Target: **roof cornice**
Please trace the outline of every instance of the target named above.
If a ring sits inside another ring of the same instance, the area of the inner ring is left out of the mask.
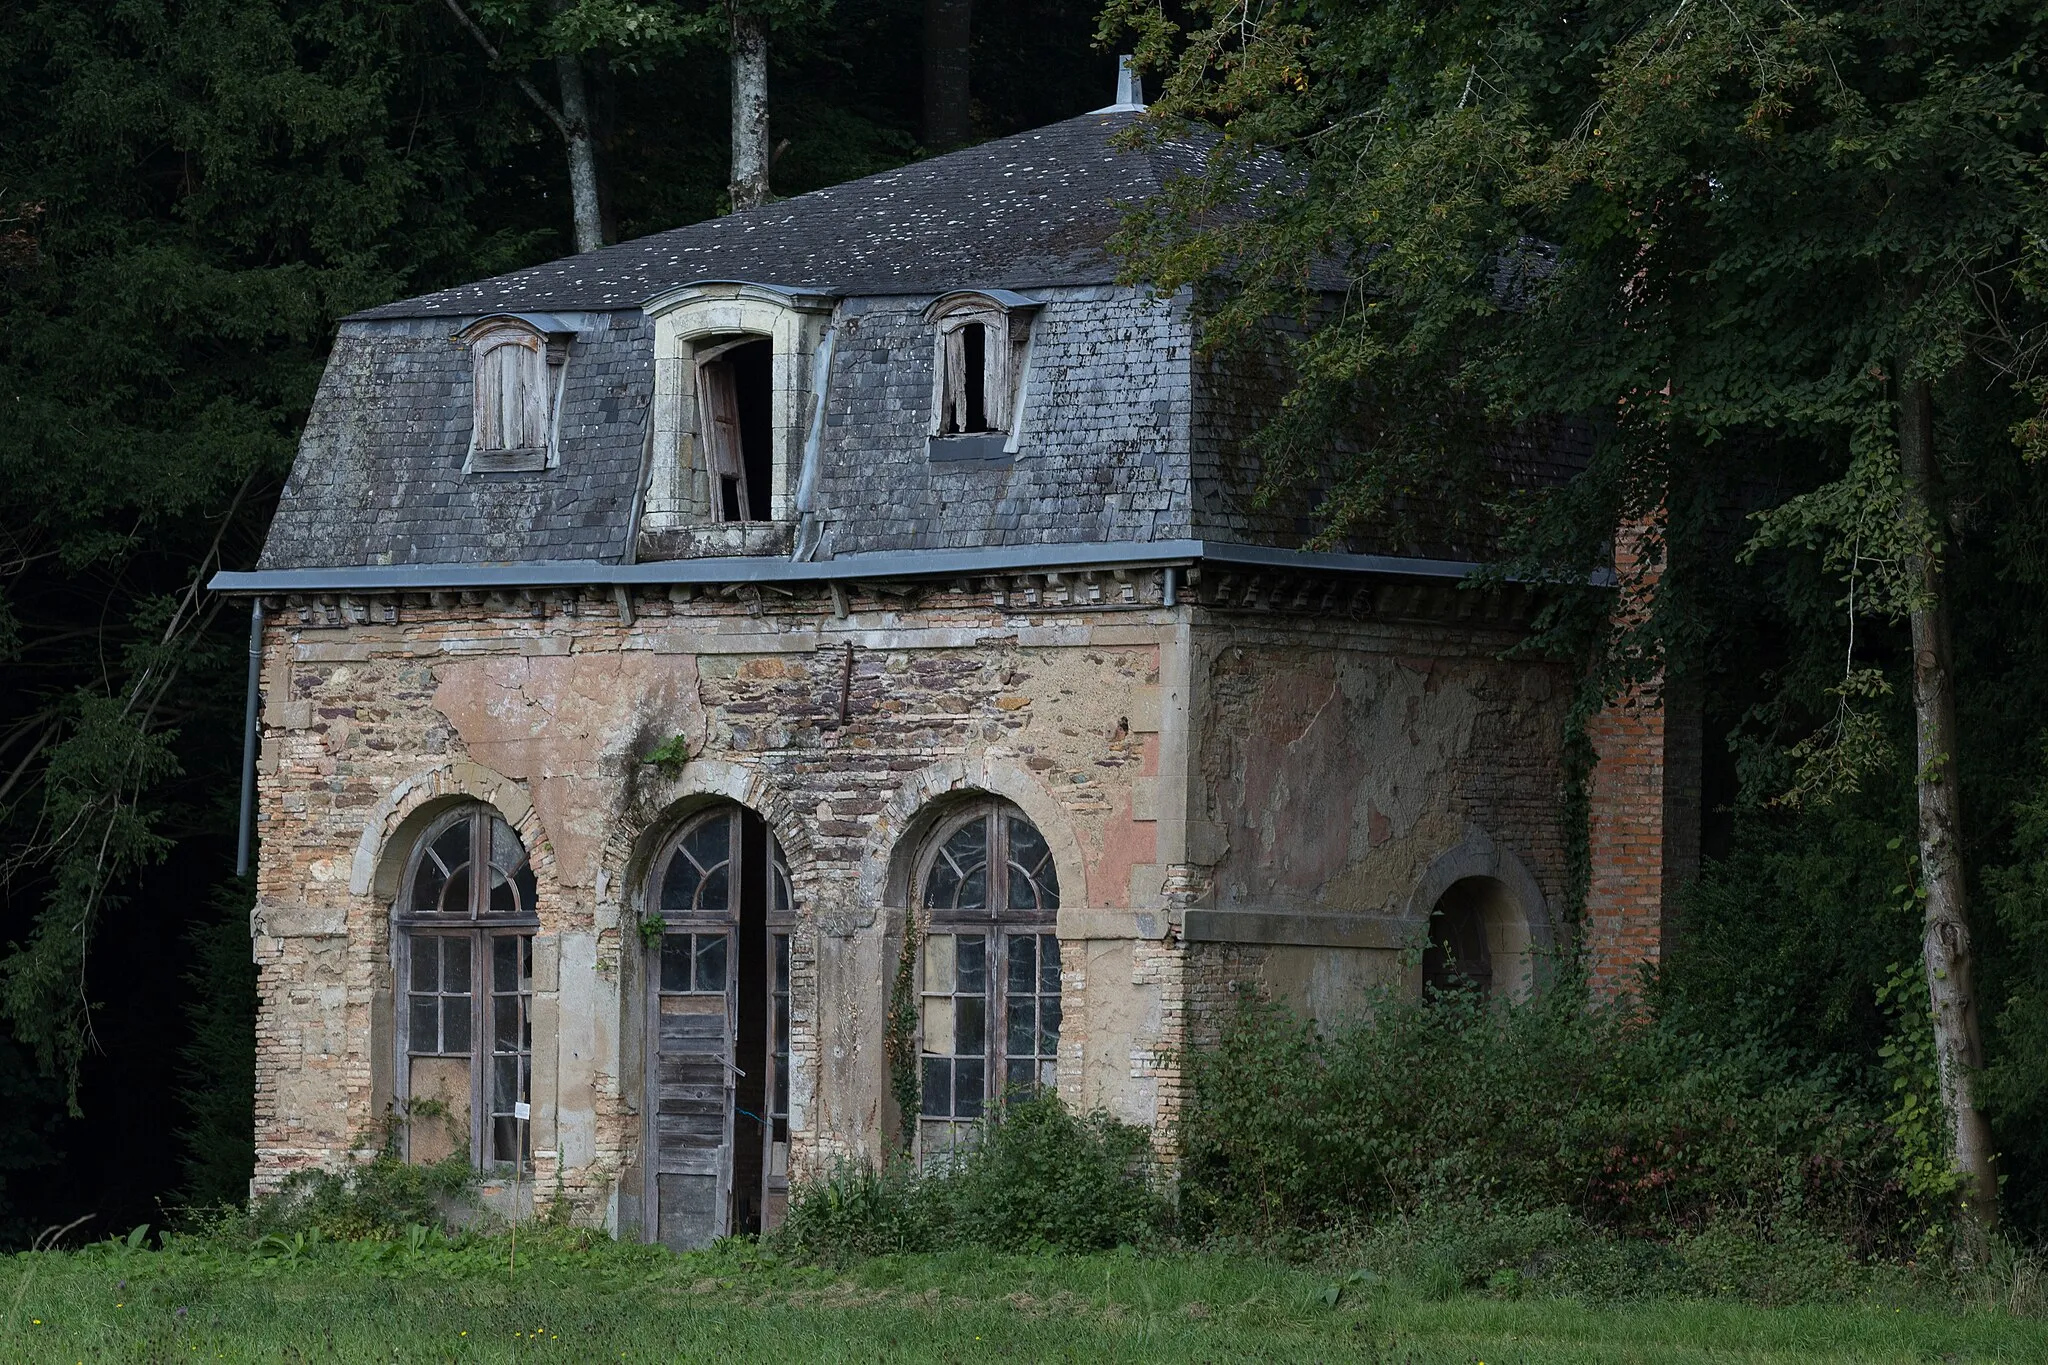
[[[1192,539],[1146,542],[1099,542],[964,549],[861,552],[813,562],[766,556],[719,557],[632,563],[573,561],[350,566],[218,572],[208,584],[209,590],[236,595],[321,592],[343,593],[760,583],[821,583],[1131,567],[1193,566],[1205,563],[1244,568],[1346,573],[1407,580],[1457,580],[1471,577],[1487,567],[1477,562],[1298,550]],[[1612,586],[1611,571],[1587,579],[1593,586]]]

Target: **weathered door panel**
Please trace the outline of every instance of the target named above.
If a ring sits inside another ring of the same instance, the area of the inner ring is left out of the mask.
[[[704,1247],[728,1231],[727,1179],[731,1166],[733,1098],[733,1032],[730,989],[716,994],[662,992],[658,998],[653,1065],[655,1104],[653,1131],[657,1240],[677,1251]]]

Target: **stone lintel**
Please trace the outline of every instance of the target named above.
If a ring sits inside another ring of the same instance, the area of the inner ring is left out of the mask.
[[[1162,910],[1133,910],[1069,907],[1058,911],[1056,932],[1063,941],[1122,939],[1159,939],[1165,937],[1170,927],[1170,917]]]

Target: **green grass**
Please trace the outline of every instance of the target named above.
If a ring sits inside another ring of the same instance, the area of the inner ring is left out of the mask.
[[[557,1234],[537,1246],[523,1238],[516,1272],[504,1240],[289,1245],[274,1239],[263,1252],[189,1241],[155,1252],[110,1244],[76,1253],[25,1253],[0,1261],[0,1359],[26,1361],[587,1362],[922,1360],[1358,1360],[1391,1362],[2048,1361],[2048,1322],[1987,1310],[1877,1300],[1766,1309],[1735,1302],[1659,1300],[1592,1305],[1567,1298],[1511,1298],[1343,1275],[1341,1271],[1212,1254],[1023,1257],[970,1252],[871,1259],[841,1270],[790,1265],[739,1246],[688,1256],[601,1242],[582,1248]]]

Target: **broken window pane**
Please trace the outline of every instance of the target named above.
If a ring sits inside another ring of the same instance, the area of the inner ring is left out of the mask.
[[[951,1094],[952,1062],[943,1057],[927,1056],[923,1059],[922,1114],[932,1117],[951,1117]]]
[[[985,1019],[986,1000],[979,996],[960,995],[954,1001],[955,1040],[953,1050],[956,1055],[980,1054],[986,1046]]]
[[[982,995],[986,990],[986,939],[979,935],[959,935],[955,941],[957,946],[956,973],[956,990],[962,994]]]
[[[471,1049],[472,1038],[470,997],[466,996],[444,995],[441,1000],[441,1047],[437,1050],[446,1054],[467,1054]]]
[[[723,934],[698,934],[696,938],[696,956],[695,989],[698,993],[723,992],[726,988],[728,938]]]
[[[980,1118],[984,1107],[984,1061],[979,1058],[956,1058],[954,1062],[954,1117],[966,1119]]]
[[[688,992],[691,988],[692,935],[671,933],[663,935],[660,959],[660,989],[665,992],[678,993]]]

